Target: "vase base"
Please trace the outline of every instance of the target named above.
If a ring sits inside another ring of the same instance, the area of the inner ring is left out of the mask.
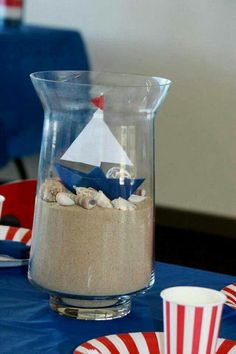
[[[81,300],[69,298],[60,297],[56,296],[50,296],[49,304],[52,310],[63,316],[75,319],[84,320],[109,320],[123,317],[130,313],[131,309],[131,300],[129,296],[120,297],[116,299],[108,300]]]

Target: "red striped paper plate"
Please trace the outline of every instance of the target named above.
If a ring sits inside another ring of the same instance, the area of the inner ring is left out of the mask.
[[[137,332],[135,333],[129,333],[117,334],[101,337],[87,341],[79,346],[74,350],[74,354],[164,354],[164,337],[162,332]],[[217,348],[216,354],[236,354],[236,342],[234,341],[223,339],[218,339]]]
[[[28,245],[32,244],[31,243],[32,230],[25,228],[12,227],[10,226],[0,225],[0,240],[7,240],[14,241],[23,242]],[[12,267],[24,265],[28,263],[28,260],[22,259],[15,259],[10,257],[0,256],[0,267]]]
[[[236,283],[234,283],[229,285],[228,285],[221,290],[221,292],[225,294],[227,298],[226,304],[231,307],[235,309],[236,309]]]

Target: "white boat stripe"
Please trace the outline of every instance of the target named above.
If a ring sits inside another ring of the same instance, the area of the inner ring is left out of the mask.
[[[130,333],[130,335],[134,340],[136,345],[139,352],[143,354],[150,354],[149,351],[146,341],[144,337],[141,332],[136,332],[138,333]]]
[[[93,345],[93,346],[99,350],[104,354],[110,354],[110,352],[107,348],[106,346],[96,339],[93,339],[87,342]]]
[[[7,233],[9,229],[9,226],[1,226],[0,229],[0,240],[5,240],[6,238]]]
[[[110,341],[114,344],[119,352],[123,354],[129,354],[129,352],[126,346],[122,340],[116,335],[109,335],[108,337]]]

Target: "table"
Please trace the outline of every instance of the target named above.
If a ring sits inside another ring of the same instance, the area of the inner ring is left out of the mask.
[[[163,263],[156,263],[156,282],[152,289],[145,295],[140,295],[134,298],[132,312],[124,318],[105,322],[81,321],[61,317],[49,309],[47,295],[36,290],[27,280],[27,267],[9,268],[0,268],[0,350],[1,354],[23,353],[28,354],[66,354],[73,353],[73,349],[86,340],[100,336],[118,333],[145,331],[163,331],[162,312],[162,303],[159,294],[163,288],[176,285],[191,285],[211,287],[218,290],[230,283],[235,282],[235,277]],[[236,340],[236,311],[225,305],[223,313],[223,318],[220,335],[223,338]]]
[[[29,74],[36,71],[53,70],[89,70],[89,64],[84,42],[81,35],[78,31],[24,25],[18,28],[4,28],[0,30],[0,65],[1,69],[0,74],[0,135],[1,143],[0,166],[3,166],[10,160],[37,153],[40,151],[43,121],[43,110],[36,94],[30,80]]]

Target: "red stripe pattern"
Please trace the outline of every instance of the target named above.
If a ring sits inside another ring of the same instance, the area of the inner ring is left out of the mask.
[[[6,240],[13,240],[14,237],[16,232],[15,228],[10,227],[7,232],[6,236]]]
[[[235,349],[231,352],[232,354],[236,353],[236,342],[234,341],[228,340],[224,340],[219,347],[216,353],[217,354],[226,354],[234,348]]]
[[[113,354],[119,354],[119,352],[115,346],[109,339],[108,337],[101,337],[96,339],[103,344],[104,344],[105,347]]]
[[[26,243],[27,243],[31,240],[32,234],[31,230],[30,230],[26,231],[26,232],[23,237],[22,236],[21,242]]]
[[[235,283],[227,286],[221,290],[224,295],[226,295],[227,299],[226,304],[233,308],[236,308],[236,283]]]
[[[182,354],[186,353],[197,354],[211,354],[215,353],[215,349],[218,336],[223,305],[222,304],[215,306],[197,307],[180,305],[163,300],[163,304],[165,324],[165,342],[166,354]]]
[[[94,353],[96,353],[102,354],[102,352],[95,347],[95,346],[90,343],[87,342],[83,344],[82,345],[81,347],[89,350],[93,350],[97,352]]]
[[[123,341],[129,351],[130,351],[134,354],[139,354],[139,352],[136,345],[134,339],[129,335],[131,334],[121,334],[119,335],[118,333],[119,338]]]
[[[29,246],[31,242],[32,232],[31,230],[24,228],[13,227],[0,225],[0,240],[4,240],[19,241],[28,244]]]
[[[212,308],[212,312],[210,326],[208,339],[207,346],[206,354],[211,354],[212,350],[213,339],[214,335],[214,331],[216,322],[217,310],[218,309],[217,306],[215,306]]]
[[[166,354],[163,352],[164,344],[164,334],[159,332],[139,332],[137,333],[126,333],[114,335],[110,336],[100,337],[82,344],[75,349],[73,353],[76,354],[90,354],[94,353],[104,354],[104,351],[97,345],[100,343],[108,350],[110,354],[123,354],[119,349],[119,343],[121,339],[129,354],[143,354],[143,339],[146,344],[149,354]],[[228,354],[230,351],[230,354],[236,354],[236,342],[229,340],[219,340],[218,349],[216,354]],[[195,323],[201,318],[200,312],[194,317],[196,318]],[[183,313],[182,308],[179,312]]]
[[[159,345],[156,334],[153,332],[143,332],[143,335],[146,341],[146,343],[148,347],[149,352],[153,354],[161,354]]]

